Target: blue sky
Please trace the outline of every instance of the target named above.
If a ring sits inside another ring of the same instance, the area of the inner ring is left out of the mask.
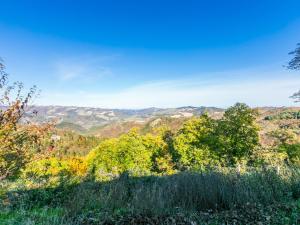
[[[288,97],[300,88],[300,73],[288,71],[282,66],[291,58],[288,54],[300,40],[300,0],[294,0],[248,0],[243,1],[199,0],[174,1],[169,0],[103,1],[60,1],[0,0],[1,9],[0,18],[0,55],[5,61],[11,80],[22,80],[28,88],[35,83],[42,91],[41,96],[35,101],[38,105],[69,105],[117,108],[172,107],[187,105],[228,107],[238,101],[254,106],[285,106],[296,105]]]

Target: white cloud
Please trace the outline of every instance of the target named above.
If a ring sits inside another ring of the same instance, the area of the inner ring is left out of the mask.
[[[106,76],[112,75],[112,73],[111,69],[107,66],[103,65],[103,61],[102,60],[98,58],[85,57],[82,57],[78,58],[73,58],[61,59],[57,62],[54,65],[55,72],[60,79],[60,80],[64,81],[68,81],[72,80],[77,79],[88,81],[92,80]]]
[[[186,79],[154,82],[139,85],[114,93],[101,93],[81,92],[69,94],[67,93],[47,94],[39,101],[44,104],[66,105],[87,106],[113,108],[135,108],[158,107],[174,107],[190,105],[197,106],[203,105],[208,106],[227,107],[237,102],[244,102],[252,106],[285,106],[294,105],[293,101],[288,97],[294,92],[300,89],[300,76],[291,75],[289,76],[274,76],[278,78],[272,78],[264,76],[263,78],[256,77],[252,80],[239,78],[240,79],[220,80],[207,80],[204,82]]]

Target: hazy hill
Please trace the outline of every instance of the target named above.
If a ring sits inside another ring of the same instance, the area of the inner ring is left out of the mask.
[[[219,118],[223,116],[224,109],[213,107],[193,107],[191,106],[175,108],[150,108],[134,110],[128,109],[110,109],[83,107],[51,106],[32,106],[28,111],[26,119],[36,122],[51,121],[51,120],[56,121],[58,128],[75,131],[79,133],[99,136],[104,137],[115,137],[129,130],[134,127],[138,127],[144,133],[150,132],[160,125],[166,125],[172,129],[175,130],[179,129],[183,122],[193,116],[196,116],[206,112],[211,116],[215,118]],[[273,129],[285,127],[290,128],[299,128],[300,124],[300,118],[299,107],[260,107],[262,108],[257,108],[259,112],[258,122],[262,128],[261,134],[264,136]],[[37,112],[37,114],[33,116],[33,112]]]
[[[82,132],[96,131],[108,125],[115,125],[120,123],[135,124],[135,125],[144,124],[156,118],[165,117],[176,119],[183,118],[187,118],[207,112],[212,115],[215,116],[222,114],[223,110],[215,107],[190,107],[192,106],[176,108],[150,108],[134,110],[128,109],[105,109],[101,108],[79,107],[55,106],[31,106],[27,113],[26,119],[36,122],[51,121],[56,121],[56,122],[60,128],[67,128]],[[36,112],[37,112],[36,116],[31,116]]]

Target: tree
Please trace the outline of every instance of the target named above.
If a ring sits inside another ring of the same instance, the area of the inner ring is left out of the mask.
[[[288,54],[293,55],[293,57],[289,62],[287,66],[288,69],[293,70],[300,70],[300,43],[298,43],[296,49]],[[293,99],[295,99],[295,102],[299,102],[300,100],[300,89],[299,91],[295,93],[290,97]]]
[[[143,137],[145,147],[151,152],[151,160],[152,162],[151,171],[158,174],[171,174],[175,172],[174,168],[175,164],[174,163],[176,159],[175,160],[173,141],[173,133],[166,127],[161,127],[158,129],[158,134],[156,135],[148,134]]]
[[[206,113],[197,118],[193,118],[185,123],[176,136],[174,142],[174,146],[177,153],[179,155],[178,166],[180,169],[184,169],[201,170],[215,163],[216,158],[211,148],[214,137],[213,135],[215,128],[216,124],[214,120],[210,118]]]
[[[288,157],[289,162],[294,163],[292,164],[300,165],[300,144],[297,139],[297,135],[294,131],[285,129],[280,129],[270,133],[270,134],[276,141],[275,143],[277,152],[282,153],[286,153]]]
[[[134,129],[125,134],[122,135],[118,138],[114,138],[103,141],[100,145],[90,152],[87,157],[87,161],[90,173],[95,176],[95,178],[100,180],[112,178],[122,173],[127,172],[136,175],[141,175],[145,174],[150,173],[151,167],[151,157],[152,153],[150,149],[147,149],[144,143],[143,137]]]
[[[287,68],[291,70],[300,70],[300,43],[298,43],[296,49],[288,54],[293,55],[293,57],[288,64]]]
[[[294,99],[295,102],[300,102],[300,89],[297,93],[296,91],[292,96],[289,97],[293,99]]]
[[[28,93],[23,94],[23,84],[19,82],[15,82],[11,86],[8,81],[8,76],[5,71],[5,67],[2,60],[0,62],[0,144],[0,180],[17,174],[23,166],[27,163],[31,156],[31,153],[36,152],[41,150],[44,135],[48,132],[49,127],[48,124],[44,126],[40,126],[32,124],[22,124],[21,121],[25,113],[27,107],[31,100],[35,95],[37,90],[35,86],[30,89]]]
[[[259,144],[258,125],[254,122],[256,121],[257,111],[252,109],[245,104],[241,103],[237,103],[225,111],[223,118],[219,120],[211,119],[206,113],[198,118],[193,118],[185,123],[182,129],[180,129],[174,140],[174,146],[176,151],[179,156],[178,164],[180,169],[204,169],[208,167],[222,165],[233,165],[239,161],[246,158],[252,154],[254,150]]]
[[[229,163],[235,163],[240,160],[250,155],[259,143],[258,127],[255,122],[257,114],[257,112],[249,107],[243,103],[238,103],[231,107],[226,110],[222,119],[218,123],[215,135],[218,137],[215,148],[219,156],[227,159]]]

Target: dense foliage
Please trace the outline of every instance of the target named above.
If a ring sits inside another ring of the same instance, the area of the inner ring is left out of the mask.
[[[233,166],[238,162],[248,157],[258,145],[258,129],[255,123],[255,112],[244,104],[239,103],[225,111],[223,119],[219,120],[214,120],[205,114],[197,118],[194,118],[186,122],[180,130],[173,136],[170,131],[166,130],[156,135],[140,135],[136,130],[132,130],[126,134],[121,135],[119,138],[109,139],[104,141],[96,148],[88,154],[87,159],[90,173],[97,178],[106,178],[110,176],[115,177],[119,174],[126,172],[135,175],[144,175],[152,172],[157,173],[169,172],[177,170],[205,170],[217,166]]]
[[[88,154],[89,151],[99,145],[102,139],[94,136],[86,136],[73,132],[74,131],[56,129],[55,131],[55,135],[59,139],[55,141],[52,144],[54,152],[52,153],[57,157],[66,157],[64,156],[73,157],[83,156],[87,154]]]
[[[142,136],[138,135],[136,131],[133,130],[117,139],[111,139],[104,141],[95,149],[87,156],[87,161],[90,168],[91,173],[95,175],[96,178],[104,179],[110,176],[115,176],[122,173],[127,171],[135,175],[141,175],[146,174],[150,172],[151,164],[151,149],[147,149]]]

